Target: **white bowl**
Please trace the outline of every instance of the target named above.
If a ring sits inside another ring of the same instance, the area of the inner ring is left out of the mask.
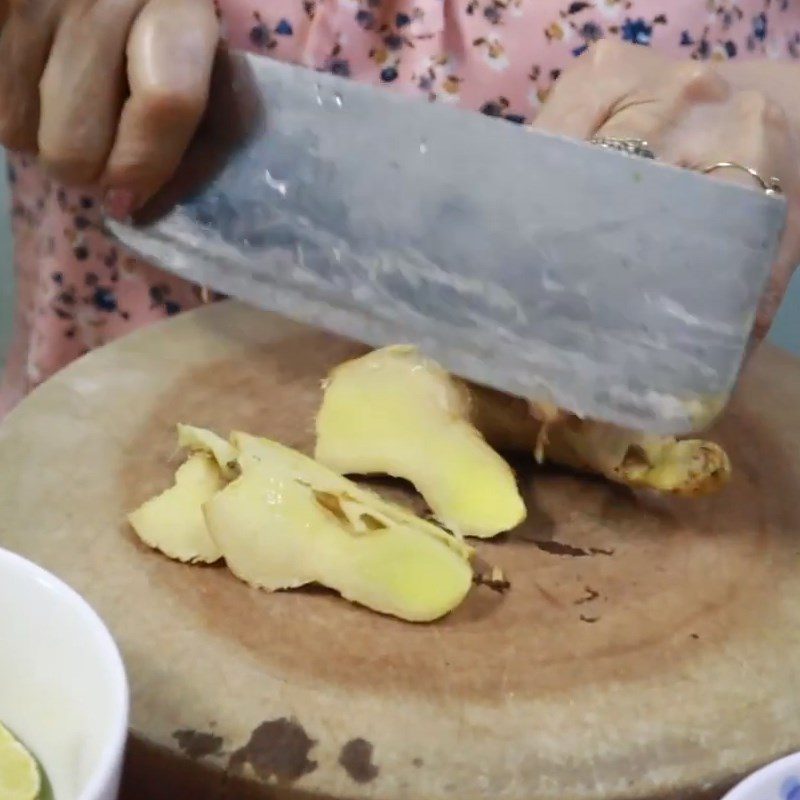
[[[56,800],[114,800],[117,796],[128,723],[128,687],[124,667],[115,643],[100,618],[82,598],[59,579],[25,559],[0,548],[0,720],[29,747],[45,771]]]
[[[796,753],[769,764],[751,775],[735,787],[726,796],[722,800],[800,800],[800,753]]]

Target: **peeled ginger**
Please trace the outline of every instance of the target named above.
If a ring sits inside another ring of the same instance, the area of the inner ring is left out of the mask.
[[[409,480],[424,498],[436,519],[449,529],[465,536],[488,538],[515,527],[525,518],[526,510],[513,471],[471,422],[469,394],[465,386],[412,347],[398,346],[381,349],[336,367],[326,381],[323,401],[316,420],[316,460],[343,474],[383,474]]]
[[[428,622],[446,615],[463,601],[473,583],[472,548],[450,533],[344,478],[295,450],[263,438],[236,432],[228,441],[205,429],[179,426],[180,442],[191,450],[188,459],[176,472],[175,485],[128,515],[130,523],[142,540],[173,559],[190,562],[211,562],[223,557],[232,573],[250,585],[270,591],[318,584],[334,590],[346,599],[379,612],[414,622]]]

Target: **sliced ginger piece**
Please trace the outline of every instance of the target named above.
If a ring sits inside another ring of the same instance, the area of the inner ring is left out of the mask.
[[[379,350],[334,368],[326,383],[323,402],[317,417],[316,459],[337,472],[348,474],[383,474],[409,480],[423,496],[437,520],[454,532],[486,539],[515,527],[525,518],[526,510],[511,468],[471,424],[469,395],[464,386],[413,347],[397,346]]]
[[[208,531],[203,513],[203,505],[227,484],[216,462],[207,453],[195,453],[177,470],[174,485],[159,495],[149,500],[128,515],[128,521],[143,543],[178,561],[213,563],[221,557],[221,553]]]
[[[186,449],[192,452],[206,452],[215,459],[224,478],[232,481],[238,474],[238,467],[237,463],[238,453],[236,449],[231,443],[212,431],[202,428],[179,423],[177,429],[179,447]]]
[[[412,526],[439,540],[464,559],[470,559],[475,551],[457,535],[449,533],[438,526],[419,517],[411,511],[391,502],[385,500],[376,493],[362,487],[315,460],[295,450],[268,439],[235,431],[231,436],[231,443],[238,449],[240,466],[243,470],[246,465],[261,464],[268,466],[271,471],[280,471],[313,487],[323,503],[325,495],[335,496],[337,505],[350,524],[358,527],[357,519],[366,514],[388,524]]]
[[[442,530],[328,470],[303,455],[270,441],[238,433],[231,438],[240,448],[241,476],[205,504],[207,526],[233,574],[251,585],[273,591],[315,583],[331,588],[352,602],[416,623],[439,619],[461,603],[472,585],[471,548]]]

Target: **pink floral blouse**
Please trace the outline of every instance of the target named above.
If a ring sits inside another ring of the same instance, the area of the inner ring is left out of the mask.
[[[237,47],[418,96],[422,100],[453,103],[518,125],[531,120],[561,69],[601,36],[657,48],[676,57],[703,59],[800,58],[800,0],[467,0],[218,0],[218,11],[227,40]],[[98,229],[98,197],[92,192],[64,188],[47,179],[27,157],[12,156],[8,176],[13,188],[13,222],[17,292],[15,336],[0,390],[0,416],[55,371],[91,349],[154,321],[196,306],[202,301],[197,288],[163,273],[110,243]]]

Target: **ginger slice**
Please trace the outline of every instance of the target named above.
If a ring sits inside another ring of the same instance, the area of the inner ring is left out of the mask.
[[[203,504],[212,498],[226,483],[216,462],[205,453],[194,453],[176,472],[174,485],[159,495],[149,500],[128,515],[128,520],[136,533],[145,544],[178,561],[213,563],[221,557],[221,552],[208,531],[202,510]]]
[[[180,423],[177,425],[178,443],[179,447],[186,449],[192,452],[205,452],[211,455],[216,461],[223,476],[228,480],[233,480],[238,474],[238,452],[232,444],[217,434],[206,429]]]
[[[411,526],[440,541],[464,559],[470,560],[475,551],[457,534],[452,534],[396,504],[385,500],[378,494],[362,487],[308,456],[274,441],[240,432],[234,432],[231,436],[231,441],[239,453],[239,465],[243,470],[245,465],[254,462],[268,465],[271,470],[280,471],[313,487],[318,494],[334,495],[344,514],[353,525],[352,519],[368,510],[372,516],[395,525]]]
[[[178,429],[180,444],[192,451],[187,461],[176,471],[175,485],[128,515],[131,524],[144,542],[174,559],[191,562],[216,560],[223,556],[232,572],[249,584],[273,591],[317,583],[333,589],[352,602],[413,622],[432,621],[448,613],[462,601],[473,583],[472,548],[458,537],[359,486],[296,451],[272,441],[236,432],[229,443],[209,430],[182,425]],[[224,464],[236,478],[229,484],[222,473]]]
[[[239,449],[240,476],[205,504],[205,515],[208,528],[232,572],[248,584],[272,591],[316,583],[337,591],[342,597],[379,612],[414,622],[428,622],[442,617],[461,603],[472,585],[471,548],[435,526],[361,488],[297,452],[271,441],[237,433],[231,439]]]
[[[348,474],[383,474],[409,480],[423,496],[437,520],[455,533],[487,539],[515,527],[525,518],[526,510],[512,470],[470,422],[470,396],[462,384],[411,346],[396,346],[379,350],[336,367],[326,381],[323,402],[316,419],[316,460],[338,472]]]

